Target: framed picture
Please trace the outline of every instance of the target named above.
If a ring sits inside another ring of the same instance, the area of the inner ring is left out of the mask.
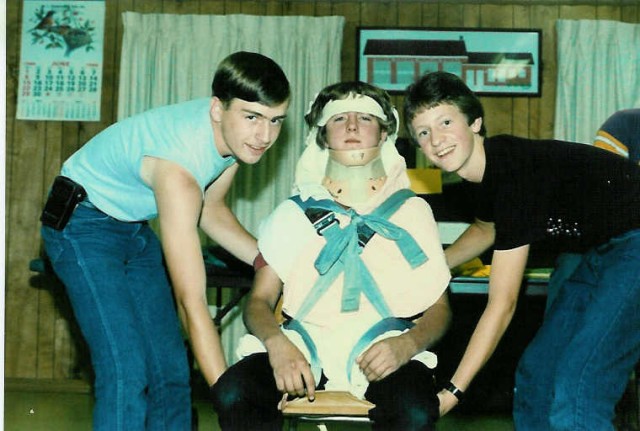
[[[540,96],[541,86],[541,29],[443,29],[359,27],[357,31],[357,42],[356,79],[376,85],[392,93],[404,92],[407,86],[420,76],[433,71],[445,71],[459,75],[476,94],[486,96]]]

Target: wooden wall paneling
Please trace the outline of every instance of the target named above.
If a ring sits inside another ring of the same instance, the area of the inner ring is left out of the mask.
[[[119,50],[118,50],[122,32],[117,30],[122,28],[121,22],[122,18],[121,12],[116,4],[112,2],[105,2],[105,25],[103,53],[102,87],[101,108],[100,121],[97,123],[102,130],[112,124],[117,114],[117,96],[115,92],[118,87],[118,81],[119,71],[116,66],[119,64]]]
[[[265,8],[266,4],[262,2],[256,2],[250,1],[252,2],[242,2],[240,5],[240,13],[248,15],[263,15]]]
[[[45,131],[42,122],[15,120],[18,85],[22,12],[22,2],[11,2],[6,6],[8,34],[16,36],[7,38],[7,121],[10,140],[6,141],[6,170],[7,178],[5,189],[7,206],[5,216],[6,229],[5,280],[5,375],[15,375],[23,377],[35,377],[37,357],[38,292],[27,285],[29,256],[36,254],[39,238],[35,233],[36,218],[39,195],[38,182],[42,183],[42,159],[38,160],[38,153],[44,141]]]
[[[587,19],[595,19],[596,15],[596,7],[589,5],[560,5],[559,8],[559,19],[570,19],[574,20]]]
[[[621,21],[621,10],[619,6],[611,5],[601,5],[596,7],[596,12],[595,19],[602,20],[610,20]]]
[[[338,2],[333,4],[333,14],[345,17],[345,22],[343,30],[343,41],[341,57],[341,67],[342,73],[341,75],[343,80],[351,80],[356,79],[356,52],[357,48],[356,33],[356,29],[360,24],[360,9],[357,2],[350,1]]]
[[[376,26],[393,28],[398,27],[398,5],[394,2],[365,2],[360,5],[361,11],[361,17],[360,22],[362,26]]]
[[[463,10],[464,12],[462,18],[462,27],[472,29],[481,27],[481,5],[477,4],[466,4]]]
[[[225,3],[225,9],[224,14],[238,14],[242,13],[242,1],[240,0],[227,0]]]
[[[622,5],[621,8],[621,21],[631,23],[640,23],[640,5]]]
[[[17,84],[20,38],[9,36],[19,34],[19,22],[21,18],[20,8],[23,2],[10,2],[5,6],[6,20],[6,115],[5,146],[5,184],[6,204],[4,216],[4,222],[6,227],[5,236],[5,280],[5,328],[5,376],[11,371],[15,371],[15,364],[17,360],[16,343],[17,330],[16,317],[11,309],[13,293],[9,280],[13,271],[9,265],[9,256],[11,243],[10,236],[13,219],[10,215],[11,200],[8,192],[13,185],[12,168],[14,146],[16,141],[15,130],[16,101],[18,88]]]
[[[530,122],[530,138],[537,139],[548,139],[553,137],[554,112],[556,88],[556,47],[555,49],[556,40],[555,23],[558,18],[559,10],[557,6],[546,6],[532,6],[531,19],[532,28],[538,28],[542,30],[542,85],[540,98],[532,99],[531,104],[533,112],[537,112],[537,116],[532,115]]]
[[[199,0],[199,13],[202,14],[217,15],[224,14],[225,10],[225,4],[224,0]]]
[[[283,11],[283,5],[281,1],[274,0],[270,0],[265,2],[265,15],[272,16],[279,16],[284,14]]]
[[[529,137],[530,119],[531,114],[530,105],[531,97],[514,97],[512,100],[513,104],[512,133],[515,135],[523,137]],[[530,17],[530,8],[525,6],[515,5],[513,7],[513,28],[531,28]]]
[[[288,16],[314,16],[315,10],[315,2],[288,2],[286,5],[284,14]]]
[[[440,4],[438,11],[438,27],[446,28],[447,27],[461,27],[465,26],[464,15],[464,11],[467,4]]]
[[[162,1],[154,0],[134,0],[133,6],[135,11],[141,13],[162,13]]]
[[[421,26],[429,28],[437,28],[439,25],[438,17],[439,19],[439,10],[440,6],[436,3],[422,3],[421,22],[422,20]]]
[[[5,136],[6,155],[5,162],[5,172],[6,178],[5,191],[11,184],[11,150],[10,152],[11,143],[14,142],[14,133],[16,110],[16,106],[18,87],[18,66],[20,54],[20,37],[6,37],[6,89]],[[19,34],[19,28],[21,17],[20,9],[23,3],[21,2],[11,2],[5,7],[6,17],[6,35],[15,35]],[[8,213],[5,211],[5,226],[8,226],[7,219]]]
[[[199,10],[199,1],[189,1],[167,0],[162,0],[162,13],[171,14],[198,14]]]
[[[56,354],[61,354],[64,350],[57,352],[56,347],[64,348],[64,341],[60,339],[61,345],[56,346],[56,321],[59,316],[55,304],[55,294],[60,293],[53,290],[51,285],[45,286],[35,286],[38,299],[37,351],[36,374],[39,378],[53,378],[56,358]],[[34,198],[38,208],[42,208],[53,179],[58,173],[61,165],[60,151],[63,134],[62,122],[43,122],[42,123],[45,130],[45,139],[40,143],[44,147],[40,154],[38,165],[42,167],[42,171],[39,177],[37,194]],[[38,213],[32,215],[34,227],[38,230],[39,226]],[[36,258],[41,252],[41,241],[39,241],[39,248],[30,258]]]
[[[398,9],[397,14],[397,26],[402,28],[403,27],[424,27],[423,22],[423,16],[422,9],[423,5],[420,3],[407,3]]]
[[[27,286],[25,282],[30,276],[28,266],[30,259],[38,255],[40,238],[37,230],[38,222],[37,218],[40,210],[43,169],[42,147],[46,141],[46,130],[44,121],[16,121],[14,140],[9,146],[12,179],[7,192],[8,209],[7,254],[6,299],[5,303],[7,311],[6,324],[6,338],[7,374],[22,377],[35,377],[37,360],[36,356],[38,337],[39,304],[38,291]]]
[[[313,15],[316,16],[333,16],[332,5],[331,1],[316,1],[315,4],[315,10]]]

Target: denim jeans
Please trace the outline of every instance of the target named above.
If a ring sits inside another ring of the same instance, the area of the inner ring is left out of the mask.
[[[46,250],[55,271],[64,284],[81,330],[88,344],[95,375],[95,404],[93,414],[94,430],[117,431],[146,430],[191,430],[191,407],[188,364],[185,347],[170,286],[163,265],[160,243],[147,223],[129,223],[118,221],[94,208],[80,204],[62,232],[43,226],[42,231]]]
[[[517,368],[514,404],[514,422],[517,431],[564,430],[568,431],[595,430],[602,431],[613,430],[614,407],[626,388],[630,373],[640,357],[640,230],[633,230],[585,253],[578,267],[561,285],[556,298],[548,309],[543,324],[523,355]]]

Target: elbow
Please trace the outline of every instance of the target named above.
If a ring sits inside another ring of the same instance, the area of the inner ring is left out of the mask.
[[[487,305],[487,310],[492,310],[495,315],[499,317],[500,320],[504,322],[505,326],[509,324],[515,313],[517,306],[517,297],[511,297],[507,298],[501,298],[498,300],[490,298]]]

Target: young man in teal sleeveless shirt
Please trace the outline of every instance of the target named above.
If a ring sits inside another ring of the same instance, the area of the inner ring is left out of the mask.
[[[213,79],[212,96],[158,108],[124,119],[98,134],[67,160],[53,186],[42,217],[45,248],[55,271],[65,285],[78,322],[89,346],[95,377],[94,430],[185,430],[191,427],[189,368],[178,316],[182,319],[200,369],[209,385],[213,385],[226,368],[219,337],[210,317],[205,294],[206,276],[198,229],[202,229],[207,235],[242,261],[251,264],[257,254],[256,240],[240,224],[224,201],[240,163],[255,164],[277,139],[289,104],[290,85],[281,68],[269,58],[256,53],[236,52],[220,63]],[[157,217],[161,233],[160,242],[147,223]],[[163,256],[170,276],[170,283],[163,264]]]

